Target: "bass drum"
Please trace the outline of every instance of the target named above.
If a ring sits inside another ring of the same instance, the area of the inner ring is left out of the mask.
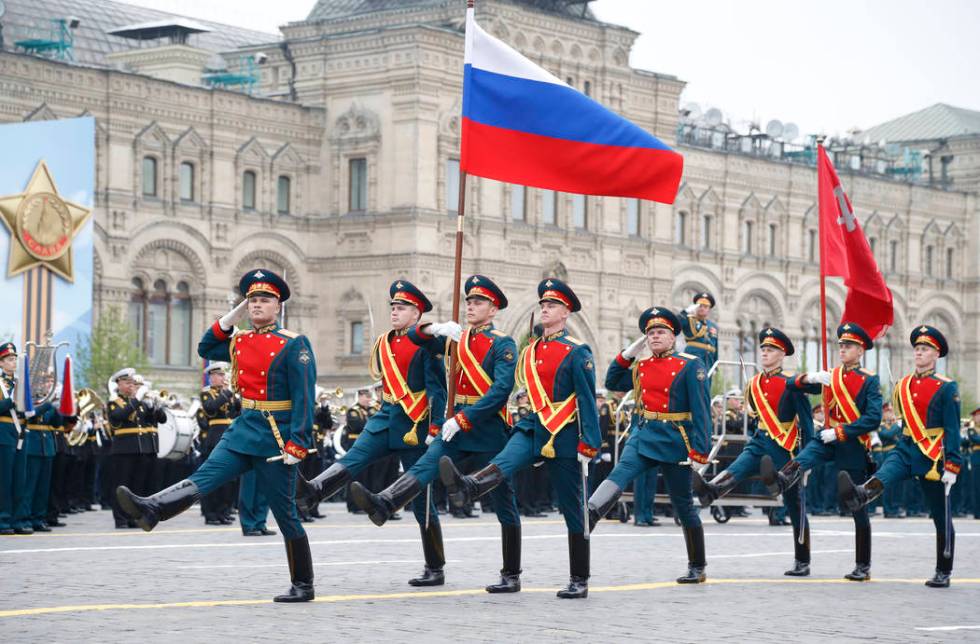
[[[194,415],[185,410],[174,410],[166,409],[167,421],[158,425],[159,447],[158,458],[170,460],[180,460],[189,454],[193,446],[193,439],[198,428]]]

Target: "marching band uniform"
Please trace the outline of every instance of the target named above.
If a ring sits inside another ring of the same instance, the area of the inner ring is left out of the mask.
[[[18,433],[18,424],[23,431],[25,423],[22,413],[16,410],[14,396],[16,380],[13,374],[8,374],[5,370],[0,372],[1,383],[0,388],[0,535],[8,535],[16,533],[29,533],[14,524],[15,506],[15,495],[23,483],[24,466],[17,464],[26,458],[26,451],[17,448],[21,437]],[[17,356],[16,347],[12,342],[0,343],[0,359]],[[15,413],[18,421],[15,425]]]
[[[470,475],[461,475],[447,455],[440,459],[440,477],[456,507],[471,502],[511,479],[514,473],[530,466],[543,457],[551,475],[568,534],[570,569],[570,585],[557,593],[560,598],[587,598],[590,572],[590,554],[583,516],[584,491],[580,459],[594,459],[601,443],[595,397],[595,379],[594,360],[589,346],[572,337],[565,328],[546,336],[533,338],[517,360],[517,383],[527,387],[533,413],[519,420],[502,451],[493,458],[488,466]],[[581,309],[580,302],[570,287],[558,279],[548,278],[538,285],[539,302],[552,301],[564,305],[572,313]],[[488,411],[494,412],[495,402]]]
[[[446,406],[445,370],[441,356],[432,354],[410,340],[406,331],[389,331],[379,336],[372,351],[371,366],[380,370],[383,386],[383,402],[379,411],[368,420],[355,443],[347,453],[318,476],[310,481],[300,478],[299,499],[303,505],[309,506],[335,494],[367,466],[389,456],[397,455],[405,470],[411,469],[425,451],[424,441],[431,427],[441,428]],[[409,581],[412,586],[442,585],[444,560],[441,526],[433,517],[437,512],[430,499],[429,522],[426,526],[426,509],[424,499],[412,503],[414,514],[421,530],[425,563],[424,574]],[[433,307],[423,292],[406,280],[397,280],[390,285],[389,293],[391,304],[408,304],[416,307],[421,314],[430,311]]]
[[[634,427],[623,449],[619,463],[607,479],[602,483],[589,500],[590,522],[593,527],[617,501],[627,485],[643,471],[659,466],[676,516],[683,527],[688,556],[688,573],[678,579],[678,583],[699,583],[705,580],[704,532],[698,512],[693,505],[690,462],[707,463],[710,447],[711,421],[705,389],[706,369],[700,358],[688,353],[676,353],[672,350],[640,360],[618,354],[607,371],[606,386],[610,390],[627,392],[636,389],[637,405],[633,418]],[[669,309],[653,306],[640,314],[639,327],[644,335],[652,328],[661,327],[670,330],[675,336],[681,334],[681,322]]]
[[[49,511],[49,496],[51,492],[52,472],[56,451],[55,432],[61,433],[62,417],[53,403],[49,401],[38,406],[33,417],[28,420],[24,446],[27,455],[23,485],[18,490],[16,496],[15,524],[26,530],[45,532],[52,531],[47,522]],[[57,523],[57,510],[53,516]]]
[[[63,527],[67,524],[59,521],[59,516],[76,512],[70,507],[68,496],[68,478],[70,470],[77,458],[74,449],[68,443],[67,437],[73,425],[69,423],[54,409],[54,413],[47,423],[54,443],[54,452],[51,464],[51,474],[48,486],[46,517],[47,526]]]
[[[694,295],[693,304],[677,316],[679,320],[686,342],[685,352],[699,358],[704,365],[707,374],[718,359],[718,327],[715,322],[707,318],[701,319],[694,312],[699,304],[708,305],[712,310],[716,305],[714,297],[709,292],[702,292]],[[706,377],[703,382],[707,396],[710,400],[712,377]]]
[[[864,484],[856,486],[845,470],[839,474],[840,499],[848,509],[857,510],[876,498],[887,488],[910,478],[918,479],[931,513],[936,530],[937,563],[934,577],[925,583],[931,587],[948,587],[952,570],[955,539],[947,496],[944,491],[944,485],[951,487],[961,470],[963,461],[960,451],[960,401],[956,382],[931,370],[908,374],[896,384],[893,395],[893,406],[904,421],[903,434],[896,449],[890,452],[880,470]],[[942,358],[948,353],[948,345],[944,335],[932,326],[922,325],[913,330],[910,336],[912,346],[923,344],[936,348]],[[948,538],[949,557],[945,556]]]
[[[314,424],[313,429],[314,443],[318,451],[303,462],[300,473],[305,478],[313,478],[324,469],[324,460],[329,443],[327,441],[328,434],[334,427],[334,421],[329,403],[325,401],[314,404]],[[307,517],[311,521],[318,518],[324,518],[324,515],[320,512],[318,504],[313,504]]]
[[[967,432],[967,444],[964,449],[969,454],[970,464],[970,468],[972,472],[972,512],[975,519],[980,519],[980,406],[972,411],[971,416],[971,424]]]
[[[228,387],[220,388],[209,385],[200,392],[201,408],[207,423],[207,431],[204,440],[204,456],[206,459],[216,447],[233,420],[241,411],[241,402]],[[238,486],[234,480],[221,486],[213,492],[203,496],[201,501],[204,511],[206,525],[229,525],[234,522],[230,517]],[[220,370],[225,372],[229,366],[227,362],[212,362],[208,364],[207,375]]]
[[[149,495],[152,491],[152,480],[159,448],[157,424],[167,421],[165,410],[133,397],[125,397],[121,394],[107,404],[106,418],[112,429],[111,464],[114,487],[124,486],[141,495]],[[135,517],[128,517],[117,501],[113,506],[113,514],[116,528],[136,528]],[[123,368],[111,376],[112,381],[135,377],[135,369]]]
[[[430,426],[431,441],[424,455],[393,484],[378,494],[372,494],[363,484],[352,483],[351,492],[357,505],[369,514],[372,521],[380,526],[396,511],[421,493],[424,488],[438,478],[440,459],[445,456],[456,461],[465,460],[470,470],[483,469],[505,445],[510,428],[510,420],[507,413],[507,401],[513,388],[517,349],[514,340],[490,324],[464,330],[456,347],[459,367],[452,420],[459,425],[458,433],[448,441],[444,440],[440,427]],[[521,536],[519,515],[511,480],[507,478],[490,493],[494,510],[501,525],[503,561],[500,583],[486,587],[488,593],[520,591]],[[502,291],[488,278],[482,275],[473,275],[465,281],[466,299],[477,297],[489,300],[500,310],[506,308],[507,300]],[[407,336],[439,359],[449,350],[447,337],[432,335],[429,325],[421,324],[410,330]],[[430,523],[438,524],[438,514],[431,514]]]
[[[756,419],[758,428],[734,462],[710,482],[706,482],[698,472],[694,472],[694,490],[698,495],[702,507],[707,507],[717,499],[726,495],[742,481],[758,473],[763,456],[769,455],[776,467],[783,467],[801,446],[805,446],[812,436],[813,428],[810,403],[805,393],[793,384],[795,379],[793,373],[785,372],[779,367],[757,374],[749,381],[746,394],[750,415]],[[801,490],[798,486],[786,491],[784,497],[793,528],[795,558],[794,567],[784,573],[789,576],[808,576],[810,572],[810,538],[808,521],[801,509]],[[785,356],[792,356],[795,350],[791,340],[779,329],[768,327],[759,333],[759,347],[771,346],[783,351]]]
[[[869,434],[879,428],[882,414],[882,403],[878,376],[856,364],[836,366],[830,373],[831,386],[803,381],[804,374],[797,375],[792,385],[807,393],[816,394],[822,393],[825,406],[829,409],[828,429],[833,429],[836,439],[831,442],[820,440],[810,440],[800,453],[777,471],[772,457],[764,457],[760,465],[762,478],[772,494],[785,493],[800,480],[805,472],[820,464],[834,464],[838,472],[847,472],[852,478],[863,482],[868,476],[871,438]],[[855,569],[844,577],[852,581],[870,581],[871,545],[871,526],[867,511],[864,507],[852,510],[855,527]],[[837,328],[838,343],[858,344],[868,350],[874,347],[872,339],[858,324],[845,322]]]
[[[349,451],[359,437],[370,417],[375,413],[376,409],[372,406],[364,407],[359,402],[348,409],[346,416],[346,422],[341,439],[341,445],[343,449]],[[346,493],[346,503],[349,512],[359,512],[350,494],[350,485],[355,481],[361,482],[370,489],[381,489],[382,485],[377,485],[377,477],[372,475],[379,469],[383,470],[382,463],[375,463],[368,466],[356,476],[348,485]]]
[[[875,459],[879,470],[889,453],[897,447],[902,434],[902,428],[900,423],[896,422],[889,424],[884,419],[878,432],[881,443],[880,450],[880,457]],[[901,516],[901,510],[899,490],[890,487],[882,496],[883,513],[885,518],[895,518]]]
[[[249,471],[254,471],[267,497],[285,542],[292,585],[287,593],[273,598],[278,602],[310,601],[314,598],[312,561],[308,539],[298,517],[294,500],[297,470],[295,464],[304,458],[311,444],[312,412],[316,371],[314,355],[307,337],[282,329],[276,322],[246,331],[234,332],[234,324],[252,296],[272,296],[284,303],[290,296],[289,287],[283,279],[267,269],[247,272],[239,281],[239,289],[245,301],[206,331],[198,346],[198,355],[211,361],[231,357],[232,388],[242,395],[242,412],[232,423],[206,461],[188,478],[148,498],[140,498],[124,487],[117,489],[117,497],[125,512],[148,532],[160,521],[169,519],[190,507],[197,499]],[[281,456],[278,462],[267,459]]]

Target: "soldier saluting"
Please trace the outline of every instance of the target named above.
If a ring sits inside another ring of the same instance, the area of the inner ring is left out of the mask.
[[[833,463],[839,471],[846,471],[852,478],[863,482],[867,478],[870,459],[871,433],[879,428],[882,415],[882,404],[879,380],[876,375],[862,368],[860,363],[865,351],[873,348],[873,340],[858,324],[846,322],[838,327],[837,332],[841,365],[830,371],[818,371],[797,376],[793,385],[808,393],[817,394],[822,393],[824,405],[829,409],[828,425],[818,433],[819,440],[810,441],[802,451],[777,471],[772,458],[765,455],[760,464],[761,478],[772,494],[784,493],[799,482],[805,472],[820,464]],[[852,581],[870,581],[871,527],[866,508],[852,510],[855,527],[855,569],[844,577]]]
[[[613,507],[629,483],[651,468],[660,467],[675,514],[682,524],[688,555],[688,573],[677,579],[678,583],[700,583],[704,581],[706,565],[703,528],[692,498],[691,463],[708,463],[711,421],[704,385],[706,370],[703,362],[693,354],[674,352],[675,337],[681,333],[681,323],[673,312],[663,307],[653,307],[640,314],[639,327],[643,335],[615,357],[608,370],[605,383],[608,390],[628,392],[633,389],[637,405],[633,417],[634,428],[626,442],[618,464],[589,499],[590,529]],[[640,360],[635,359],[645,344],[653,356]]]
[[[718,358],[718,325],[708,317],[711,311],[716,305],[715,297],[708,292],[700,292],[693,295],[693,301],[678,318],[686,341],[685,352],[700,359],[709,373]],[[706,394],[710,399],[711,391],[711,378],[707,377],[704,381]]]
[[[792,341],[779,329],[768,327],[760,332],[759,339],[762,373],[757,374],[748,382],[747,397],[750,415],[754,416],[759,428],[733,463],[710,482],[706,482],[698,472],[694,473],[694,490],[698,495],[702,507],[707,507],[717,499],[726,495],[742,481],[758,473],[761,459],[767,455],[778,468],[784,466],[799,448],[811,439],[813,430],[811,407],[807,396],[796,386],[793,374],[782,370],[782,365],[785,357],[794,355],[795,350]],[[784,573],[789,576],[809,576],[810,542],[808,521],[802,512],[799,486],[788,490],[785,497],[793,528],[795,557],[794,567]]]
[[[440,458],[440,477],[450,495],[450,501],[459,508],[511,480],[514,473],[530,466],[543,457],[548,466],[568,533],[570,580],[568,586],[557,593],[560,598],[587,598],[590,572],[590,551],[583,518],[584,491],[580,463],[589,463],[595,456],[601,443],[595,399],[595,373],[591,348],[569,335],[565,327],[570,314],[581,309],[579,300],[568,284],[550,277],[538,285],[542,336],[532,338],[517,362],[517,378],[520,384],[527,387],[532,413],[518,421],[504,449],[492,459],[489,465],[470,475],[461,475],[448,455]]]
[[[934,327],[923,325],[913,330],[910,337],[914,355],[915,371],[903,378],[896,384],[893,395],[893,405],[905,422],[902,436],[896,448],[889,452],[877,473],[864,484],[856,486],[846,470],[838,473],[840,501],[851,511],[859,511],[889,488],[911,478],[918,479],[935,525],[937,562],[934,576],[924,583],[930,587],[949,587],[952,569],[955,536],[949,511],[948,494],[961,470],[963,460],[960,453],[960,404],[957,383],[935,371],[938,359],[948,354],[948,343],[942,333]]]
[[[264,268],[247,273],[240,279],[239,288],[245,300],[216,322],[205,333],[198,346],[200,357],[215,360],[231,356],[232,387],[241,395],[242,411],[207,459],[191,477],[149,497],[138,496],[124,486],[117,489],[117,498],[123,511],[146,531],[187,509],[203,494],[207,494],[248,471],[254,471],[282,532],[286,547],[292,585],[287,593],[273,598],[278,602],[310,601],[314,598],[312,561],[308,539],[298,518],[294,498],[297,475],[296,466],[307,454],[311,442],[312,416],[316,370],[313,352],[306,337],[283,329],[276,322],[282,303],[290,297],[289,287],[281,277]],[[247,312],[252,329],[235,333],[234,326]],[[279,455],[281,460],[269,461]]]

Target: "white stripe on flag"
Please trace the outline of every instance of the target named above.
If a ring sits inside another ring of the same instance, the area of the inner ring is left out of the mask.
[[[485,32],[475,21],[474,8],[467,9],[464,64],[470,64],[476,68],[503,75],[530,80],[568,86],[567,84],[546,70],[540,67],[506,44]]]

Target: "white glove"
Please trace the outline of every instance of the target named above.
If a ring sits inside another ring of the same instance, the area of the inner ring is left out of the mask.
[[[600,458],[602,462],[606,462],[607,463],[611,462],[611,454],[607,453],[603,453]]]
[[[821,384],[827,386],[831,386],[831,374],[827,371],[818,371],[814,372],[808,372],[806,375],[806,382],[813,384]]]
[[[247,308],[248,300],[243,300],[230,311],[221,317],[218,322],[221,329],[227,332],[233,329],[236,324],[244,318],[247,312]]]
[[[142,402],[148,393],[150,389],[145,385],[141,385],[134,395],[137,400]]]
[[[442,441],[449,442],[461,429],[461,427],[454,417],[446,420],[442,427]]]
[[[879,434],[876,430],[875,432],[871,432],[870,437],[870,443],[872,447],[878,446],[882,446],[882,442],[880,438]]]
[[[425,331],[430,334],[436,336],[446,337],[458,342],[460,340],[462,332],[462,328],[456,321],[448,321],[446,322],[429,324]]]
[[[291,454],[284,451],[283,454],[283,463],[286,465],[293,465],[301,462],[301,459]]]
[[[941,481],[947,488],[951,488],[955,483],[957,479],[957,475],[949,470],[945,470],[942,475]]]
[[[829,444],[837,441],[837,437],[835,429],[824,429],[820,431],[819,436],[821,441],[826,444]]]
[[[689,305],[684,309],[684,310],[687,315],[692,315],[696,312],[699,305],[697,303],[693,303]]]
[[[587,464],[591,463],[592,459],[592,458],[585,455],[579,452],[577,454],[578,463]]]
[[[425,440],[425,445],[431,445],[434,441],[436,437],[436,436],[427,433]]]
[[[631,359],[635,358],[645,344],[646,340],[645,335],[637,339],[625,349],[621,353],[622,356],[627,359]]]

